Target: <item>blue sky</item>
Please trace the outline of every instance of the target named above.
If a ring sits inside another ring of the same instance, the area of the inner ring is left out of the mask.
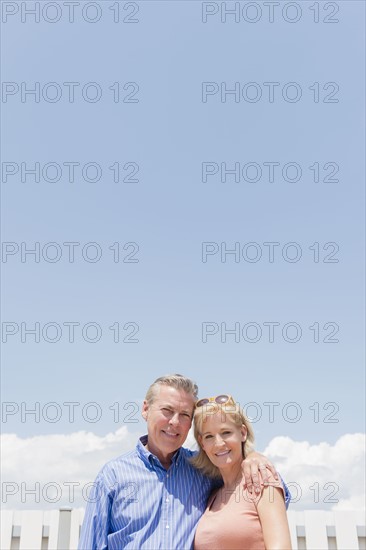
[[[2,106],[3,147],[2,216],[2,284],[3,351],[2,366],[3,431],[23,438],[87,430],[101,437],[125,424],[131,433],[143,433],[144,425],[137,410],[149,383],[166,372],[179,372],[195,378],[203,395],[231,392],[256,419],[254,426],[259,449],[264,449],[274,436],[286,436],[298,441],[334,444],[340,436],[364,431],[364,132],[364,3],[356,1],[319,3],[319,23],[315,23],[314,2],[297,2],[285,13],[282,1],[271,24],[263,1],[252,3],[260,19],[254,24],[243,19],[246,2],[240,2],[240,22],[229,16],[221,23],[220,11],[202,22],[202,10],[216,10],[222,3],[144,1],[135,3],[120,2],[121,17],[137,19],[136,23],[113,22],[112,2],[104,1],[86,11],[86,17],[102,16],[95,24],[84,20],[79,4],[72,24],[62,1],[57,11],[40,12],[40,23],[21,10],[35,3],[3,2],[2,79],[6,86]],[[232,168],[240,162],[240,182],[231,174],[222,182],[220,171],[202,182],[202,163]],[[221,323],[229,329],[240,326],[239,342],[231,335],[221,342]],[[134,342],[113,342],[118,322],[122,340],[138,327]],[[22,248],[40,247],[39,263],[29,254],[21,257]],[[40,342],[21,328],[40,324]],[[40,85],[39,103],[30,95],[20,96],[22,91]],[[203,83],[212,83],[210,90],[220,90],[202,102]],[[202,342],[202,323],[219,329]],[[219,250],[202,261],[202,243],[214,243],[209,250]],[[23,171],[39,162],[40,181]],[[37,402],[42,413],[39,420],[26,413]],[[243,169],[250,180],[259,165],[262,175],[258,182],[244,180]],[[75,102],[69,102],[67,82],[74,82]],[[222,96],[219,91],[236,88],[240,97]],[[274,181],[268,181],[268,163],[276,163]],[[241,253],[220,258],[220,251],[236,248]],[[137,181],[121,181],[138,166]],[[120,182],[113,182],[115,162],[120,164]],[[76,323],[74,343],[69,341],[69,323]],[[263,256],[256,262],[246,261],[245,256],[259,252]],[[75,403],[75,420],[70,422],[69,407],[63,403]],[[68,177],[70,162],[76,163],[74,183]],[[273,342],[269,341],[268,323],[275,323]],[[274,83],[274,102],[269,101],[269,82]],[[70,242],[74,244],[75,262],[69,262]],[[122,422],[131,411],[139,422]],[[273,262],[269,261],[269,244],[275,242]],[[297,182],[293,165],[282,170],[291,162],[302,172]],[[259,89],[262,96],[256,103],[249,100]],[[275,404],[273,422],[266,403]],[[319,163],[319,182],[315,181],[315,163]],[[115,262],[116,246],[119,242],[120,262]],[[92,102],[96,92],[102,92],[100,101]],[[302,95],[296,103],[291,101],[295,92]],[[246,18],[255,18],[255,11],[246,11]],[[114,101],[118,81],[120,102]],[[93,410],[102,417],[92,423]],[[118,406],[120,422],[113,422]],[[319,343],[313,340],[319,327]],[[56,23],[46,21],[60,15]],[[323,342],[328,337],[340,342]],[[130,97],[138,102],[122,102]]]

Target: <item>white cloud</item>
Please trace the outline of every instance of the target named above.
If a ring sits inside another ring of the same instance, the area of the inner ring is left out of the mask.
[[[289,485],[295,501],[290,508],[295,510],[308,509],[363,509],[365,505],[365,434],[345,434],[337,440],[334,445],[324,442],[314,445],[306,441],[298,442],[286,437],[277,437],[272,440],[263,452],[275,463],[278,470]]]
[[[128,432],[127,427],[123,426],[115,432],[101,437],[93,433],[82,431],[69,434],[43,435],[23,439],[14,434],[5,434],[1,436],[2,472],[2,502],[4,507],[11,508],[53,508],[61,506],[85,506],[85,501],[82,495],[82,489],[86,490],[86,485],[94,480],[98,471],[106,462],[119,455],[132,449],[136,443],[136,435]],[[79,484],[70,489],[69,481]],[[29,491],[34,490],[35,494]]]
[[[87,484],[93,481],[99,469],[109,460],[134,448],[136,441],[136,433],[130,433],[125,425],[115,432],[101,436],[84,431],[68,434],[36,436],[22,439],[15,434],[4,434],[1,438],[2,462],[2,503],[5,508],[57,508],[61,506],[69,506],[74,507],[85,506],[82,490]],[[305,441],[295,441],[287,437],[277,437],[271,440],[263,453],[271,459],[289,486],[295,501],[291,506],[291,510],[312,509],[362,509],[364,505],[364,488],[365,436],[361,434],[345,434],[333,446],[325,442],[313,445]],[[187,446],[193,446],[194,440],[191,432],[187,440]],[[78,483],[74,489],[70,489],[68,482]],[[26,492],[33,489],[37,494]]]

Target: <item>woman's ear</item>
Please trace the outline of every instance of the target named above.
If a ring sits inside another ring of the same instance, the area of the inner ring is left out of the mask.
[[[242,438],[242,442],[245,442],[247,438],[247,429],[245,425],[243,424],[241,428]]]

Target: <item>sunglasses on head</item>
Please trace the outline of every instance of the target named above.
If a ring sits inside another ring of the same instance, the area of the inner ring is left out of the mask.
[[[197,401],[196,406],[196,408],[199,407],[203,406],[210,403],[223,404],[230,402],[234,403],[232,396],[226,394],[222,394],[215,397],[203,398]]]

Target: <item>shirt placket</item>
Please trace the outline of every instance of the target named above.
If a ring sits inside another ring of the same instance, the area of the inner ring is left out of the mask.
[[[172,490],[175,467],[173,464],[166,473],[165,476],[163,485],[162,506],[162,518],[164,549],[168,549],[173,548],[172,539],[174,531],[173,527],[173,512],[172,508],[173,504],[173,495]]]

